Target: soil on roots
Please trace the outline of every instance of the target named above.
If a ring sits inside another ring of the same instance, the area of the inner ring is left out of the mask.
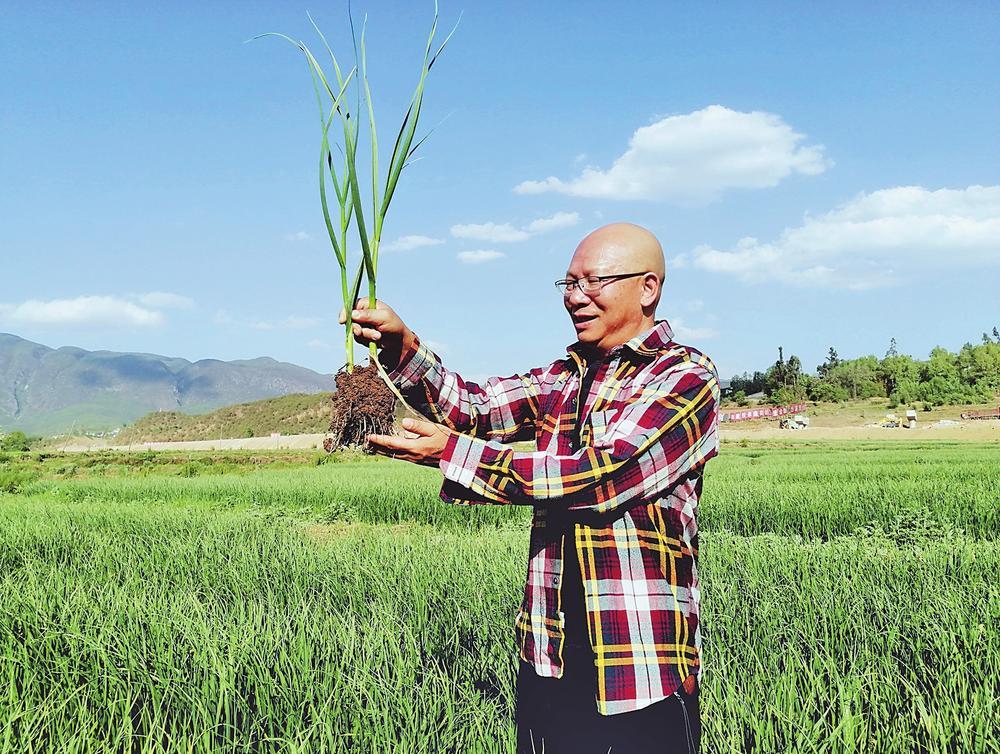
[[[325,439],[323,445],[327,452],[348,446],[360,446],[366,452],[373,453],[366,440],[367,434],[392,434],[396,398],[379,374],[377,366],[370,362],[363,367],[355,366],[353,372],[348,372],[345,364],[335,375],[336,390],[332,397],[333,418],[329,428],[331,436]]]

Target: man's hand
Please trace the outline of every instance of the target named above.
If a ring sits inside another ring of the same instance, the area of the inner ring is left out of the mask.
[[[443,451],[452,431],[444,426],[427,421],[407,418],[403,422],[404,436],[368,434],[366,438],[368,442],[377,453],[421,465],[438,466]]]
[[[374,342],[381,351],[380,360],[384,367],[391,369],[396,367],[403,352],[413,339],[413,334],[396,313],[388,305],[377,299],[375,309],[370,309],[367,296],[358,299],[352,312],[352,331],[355,341],[366,348]],[[346,310],[341,308],[338,320],[340,324],[346,324]]]

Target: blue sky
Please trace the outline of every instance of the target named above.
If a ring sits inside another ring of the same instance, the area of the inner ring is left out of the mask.
[[[741,3],[441,2],[442,25],[462,24],[428,80],[421,130],[436,128],[404,175],[386,223],[378,292],[452,369],[471,379],[523,371],[559,358],[575,335],[552,281],[563,275],[577,241],[596,226],[616,219],[640,223],[655,231],[667,251],[667,280],[658,315],[674,323],[678,338],[711,354],[724,377],[772,363],[780,344],[812,370],[832,344],[844,356],[883,354],[894,336],[901,350],[922,357],[937,344],[954,350],[1000,322],[1000,15],[990,3],[864,4]],[[305,14],[310,11],[344,60],[351,58],[345,3],[260,2],[146,5],[7,2],[0,16],[0,312],[0,330],[53,346],[149,352],[195,359],[270,356],[331,373],[344,362],[338,267],[324,235],[315,181],[319,131],[308,71],[299,51],[275,38],[243,43],[255,34],[278,30],[320,47]],[[368,13],[370,76],[383,143],[397,126],[415,80],[433,2],[354,2],[356,18]]]

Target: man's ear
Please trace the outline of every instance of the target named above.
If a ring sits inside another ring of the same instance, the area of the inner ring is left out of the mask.
[[[655,274],[647,275],[643,278],[643,288],[641,296],[641,304],[644,306],[655,306],[660,296],[662,282]]]

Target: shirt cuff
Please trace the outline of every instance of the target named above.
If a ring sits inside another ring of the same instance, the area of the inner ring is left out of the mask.
[[[387,372],[388,379],[401,391],[412,387],[418,384],[422,378],[436,362],[434,354],[414,335],[413,342],[402,352],[398,365],[392,370]]]
[[[486,445],[483,441],[457,432],[451,431],[439,462],[439,467],[445,477],[440,493],[440,498],[446,502],[460,505],[510,503],[511,501],[490,490],[478,480],[474,481]]]

